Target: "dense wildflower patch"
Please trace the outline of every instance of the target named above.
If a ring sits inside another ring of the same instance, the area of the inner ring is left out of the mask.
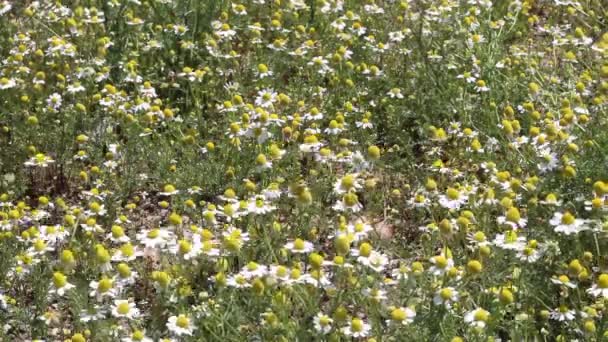
[[[190,1],[180,0],[20,1],[0,2],[0,340],[19,341],[559,341],[607,339],[608,233],[608,6],[601,0],[400,0],[294,0]]]

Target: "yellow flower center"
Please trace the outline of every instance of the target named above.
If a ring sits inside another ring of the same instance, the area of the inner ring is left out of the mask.
[[[347,193],[343,198],[347,206],[353,206],[357,204],[358,202],[358,197],[356,194],[352,193]]]
[[[395,308],[391,313],[391,318],[396,321],[402,321],[406,319],[407,317],[405,310],[404,310],[400,308]]]
[[[440,292],[440,296],[444,301],[447,300],[451,299],[453,295],[453,293],[452,289],[448,288],[443,288]]]
[[[127,257],[129,257],[133,256],[134,252],[134,250],[133,246],[129,243],[125,244],[126,245],[121,246],[120,250],[123,255]]]
[[[345,190],[349,190],[350,189],[354,186],[355,180],[354,176],[352,175],[346,175],[342,178],[341,183],[341,188]]]
[[[176,325],[181,328],[187,328],[189,325],[189,318],[184,315],[179,315],[176,321]]]
[[[39,252],[43,251],[46,247],[46,243],[42,240],[39,239],[35,241],[34,246],[35,250]]]
[[[363,322],[361,319],[355,318],[351,320],[351,328],[353,332],[361,332],[363,329]]]
[[[59,272],[55,272],[53,275],[53,282],[56,288],[60,288],[64,287],[67,283],[67,277],[61,273]]]
[[[111,280],[107,278],[104,278],[99,281],[97,289],[99,293],[105,293],[109,291],[112,287],[112,285],[113,285]]]
[[[117,307],[117,312],[122,315],[125,315],[129,313],[130,309],[129,303],[127,302],[121,302]]]
[[[181,240],[180,242],[179,240],[179,253],[182,254],[186,254],[190,252],[192,248],[192,246],[189,242],[185,240]]]
[[[460,196],[460,195],[459,191],[453,188],[448,188],[446,193],[448,198],[448,199],[453,200],[457,200]]]
[[[516,232],[514,231],[510,231],[505,234],[505,241],[508,243],[513,243],[517,241],[517,237],[518,237]]]
[[[136,341],[140,341],[144,339],[144,335],[142,331],[138,330],[137,330],[132,334],[131,339]]]
[[[359,254],[364,257],[368,257],[371,253],[372,249],[372,246],[368,243],[362,243],[359,249]]]
[[[486,311],[482,309],[480,309],[476,311],[474,315],[474,319],[477,321],[483,321],[483,322],[487,321],[489,317],[489,313]]]
[[[510,207],[512,208],[509,208],[506,214],[506,219],[510,222],[518,223],[521,218],[519,210],[515,207]]]
[[[571,213],[567,212],[565,213],[564,213],[561,220],[562,224],[569,225],[573,224],[575,222],[575,218]]]
[[[111,227],[112,235],[115,238],[119,238],[123,236],[124,236],[124,231],[122,227],[115,225]]]
[[[598,279],[598,287],[604,289],[608,288],[608,274],[601,274]]]
[[[129,266],[127,264],[123,263],[122,263],[118,265],[117,268],[119,274],[122,278],[126,278],[130,276],[131,275],[131,271]]]
[[[305,247],[305,242],[301,239],[297,238],[294,242],[294,249],[299,250],[303,250]]]
[[[280,277],[285,277],[283,276],[287,275],[287,268],[283,266],[278,266],[276,270],[276,275]]]
[[[435,264],[442,269],[448,266],[448,261],[444,256],[440,255],[434,258]]]

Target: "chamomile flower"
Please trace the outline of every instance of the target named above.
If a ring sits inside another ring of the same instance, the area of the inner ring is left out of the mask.
[[[105,297],[114,298],[117,294],[118,290],[114,286],[114,280],[106,277],[102,277],[99,281],[91,281],[89,285],[91,289],[89,295],[92,297],[96,297],[98,301],[102,301]]]
[[[442,254],[430,258],[429,260],[433,265],[429,269],[430,273],[436,276],[440,276],[444,274],[450,270],[454,266],[454,262],[452,258],[447,258]]]
[[[435,295],[433,298],[433,303],[436,305],[442,305],[449,309],[453,303],[458,301],[460,297],[459,292],[452,287],[444,287],[435,293]]]
[[[286,244],[285,244],[284,248],[295,254],[303,253],[304,254],[312,252],[314,249],[314,244],[308,241],[298,238],[293,241]]]
[[[590,288],[586,290],[587,293],[594,297],[599,297],[608,298],[608,274],[600,274],[600,275],[595,283]]]
[[[39,153],[25,162],[25,166],[29,166],[31,167],[35,166],[40,167],[46,167],[55,162],[52,158],[42,153]]]
[[[475,328],[484,329],[490,317],[490,313],[482,308],[478,308],[473,310],[466,313],[464,317],[464,321],[470,325]]]
[[[0,79],[0,90],[3,90],[13,88],[16,86],[16,82],[14,79],[10,78],[3,77],[1,78]]]
[[[359,263],[370,268],[376,272],[383,272],[387,266],[389,262],[389,260],[387,256],[379,252],[375,251],[371,251],[368,256],[361,255],[356,259]]]
[[[271,212],[277,209],[269,202],[262,196],[256,196],[251,198],[248,202],[247,207],[247,211],[254,214],[259,215],[263,215]]]
[[[553,218],[549,222],[554,228],[555,232],[560,233],[567,235],[576,234],[589,228],[586,220],[576,218],[574,215],[567,211],[563,213],[559,212],[554,213]]]
[[[360,203],[356,194],[352,192],[348,192],[341,197],[343,198],[334,204],[333,209],[340,212],[351,211],[355,213],[361,211],[363,207],[361,203]]]
[[[121,340],[123,342],[153,342],[153,339],[150,338],[146,336],[144,332],[140,330],[134,330],[129,337],[126,337]],[[165,340],[160,340],[163,341]]]
[[[466,204],[468,200],[468,196],[461,191],[451,187],[446,190],[445,194],[439,195],[439,199],[438,201],[441,206],[448,209],[459,209],[462,205]]]
[[[362,182],[357,176],[357,174],[345,174],[341,179],[337,180],[334,186],[334,191],[338,194],[342,195],[350,191],[359,191],[362,187]]]
[[[52,285],[49,291],[49,294],[56,294],[59,296],[64,296],[67,292],[75,287],[75,286],[67,281],[67,277],[61,272],[54,272],[52,279]]]
[[[323,335],[325,335],[332,331],[332,327],[333,319],[331,318],[327,315],[321,312],[318,312],[313,319],[313,323],[315,330],[319,333]]]
[[[574,289],[578,286],[575,283],[571,282],[569,278],[565,275],[561,275],[557,277],[552,277],[551,280],[552,283],[557,285],[566,287]]]
[[[113,316],[119,318],[134,319],[138,318],[139,314],[139,310],[134,303],[128,300],[115,300],[111,311]]]
[[[386,324],[407,325],[413,322],[416,316],[416,312],[412,309],[408,307],[398,307],[391,310],[390,315],[390,319],[386,320]]]
[[[570,321],[574,319],[576,314],[576,311],[569,309],[566,305],[562,305],[559,307],[551,311],[549,317],[554,320],[561,321]]]
[[[497,234],[494,239],[492,243],[497,246],[503,249],[510,250],[521,251],[526,245],[526,241],[525,237],[521,236],[514,230],[510,230],[502,234]]]
[[[371,325],[359,318],[353,318],[346,327],[342,328],[341,330],[344,335],[348,337],[359,338],[363,338],[368,336],[371,330]]]
[[[191,336],[196,328],[191,321],[190,317],[181,313],[180,315],[176,316],[170,316],[166,325],[167,329],[173,334],[179,336],[186,335]]]
[[[173,238],[173,233],[165,229],[157,228],[151,229],[145,229],[140,232],[136,235],[137,239],[141,242],[144,247],[149,248],[157,248],[166,246]]]
[[[179,193],[179,190],[176,189],[174,185],[170,184],[166,184],[163,188],[163,191],[159,192],[160,195],[167,196],[171,196],[175,195]]]

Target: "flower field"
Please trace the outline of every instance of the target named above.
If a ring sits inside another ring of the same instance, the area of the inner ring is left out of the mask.
[[[608,341],[608,2],[597,0],[0,0],[0,341],[369,341]]]

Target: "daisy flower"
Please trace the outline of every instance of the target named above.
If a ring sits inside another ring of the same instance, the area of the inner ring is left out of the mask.
[[[16,84],[15,80],[11,78],[11,79],[4,77],[2,78],[0,78],[0,90],[8,89],[12,88],[16,86]]]
[[[470,325],[475,328],[479,328],[481,329],[485,327],[488,320],[489,320],[490,316],[489,312],[481,308],[480,308],[467,312],[464,317],[464,321]]]
[[[318,152],[324,144],[320,142],[319,141],[316,135],[310,134],[306,136],[305,136],[302,144],[300,144],[299,148],[301,152],[306,153]]]
[[[575,283],[571,282],[569,278],[565,275],[559,275],[561,276],[551,278],[551,282],[554,284],[567,287],[573,289],[577,287],[577,285]]]
[[[170,196],[178,194],[180,192],[171,184],[167,184],[163,187],[163,191],[158,193],[161,195],[164,196]]]
[[[302,253],[304,254],[312,252],[314,249],[314,244],[308,241],[303,240],[299,238],[298,238],[293,241],[286,244],[285,244],[284,248],[287,249],[293,253],[297,254]]]
[[[375,251],[371,251],[368,256],[364,256],[360,255],[356,260],[361,264],[370,268],[376,272],[381,272],[385,269],[389,262],[389,260],[387,256],[379,252]]]
[[[113,286],[113,280],[105,277],[97,281],[91,281],[89,285],[92,291],[88,294],[92,297],[95,296],[99,302],[105,297],[113,298],[117,294],[117,290]]]
[[[584,230],[588,229],[586,220],[576,218],[576,217],[569,212],[562,213],[556,212],[553,217],[549,222],[554,228],[555,232],[562,233],[566,235],[576,234]]]
[[[139,316],[139,309],[136,308],[135,304],[127,300],[115,300],[114,305],[112,309],[112,314],[114,317],[121,318],[134,319]]]
[[[64,273],[58,272],[53,273],[52,286],[50,290],[49,289],[49,294],[56,294],[60,296],[64,296],[66,292],[74,288],[75,286],[67,281],[67,277],[63,274]]]
[[[405,325],[409,324],[413,322],[416,315],[416,313],[413,309],[405,307],[397,307],[392,310],[390,314],[390,318],[387,322],[387,324],[392,324],[390,323]]]
[[[434,265],[429,268],[430,273],[436,276],[440,276],[444,274],[450,270],[454,266],[454,262],[452,258],[447,258],[443,255],[438,255],[433,257],[428,260]]]
[[[445,287],[436,292],[432,302],[436,305],[442,305],[449,309],[453,303],[459,301],[459,292],[452,287]]]
[[[586,292],[594,297],[599,297],[608,298],[608,274],[601,274],[598,278],[597,282],[593,284],[591,288],[587,289]]]
[[[122,342],[152,342],[154,341],[150,338],[146,337],[144,333],[140,330],[136,330],[128,337],[122,338]]]
[[[362,188],[362,184],[361,180],[357,178],[357,174],[346,174],[334,184],[334,192],[340,195],[347,193],[347,192],[360,190]]]
[[[39,166],[44,168],[51,164],[55,162],[53,159],[47,156],[42,153],[39,153],[32,157],[27,161],[25,162],[25,166]]]
[[[511,229],[515,230],[525,228],[527,223],[527,219],[521,217],[519,210],[513,206],[506,211],[505,215],[497,217],[497,223],[502,225],[506,225],[511,227]]]
[[[391,98],[403,99],[404,97],[400,88],[393,88],[386,94]]]
[[[321,334],[324,335],[328,334],[332,329],[332,325],[333,321],[329,316],[321,312],[318,312],[313,319],[313,324],[316,331]]]
[[[367,323],[361,319],[357,318],[353,318],[346,327],[342,328],[341,330],[344,335],[348,337],[359,338],[363,338],[368,336],[371,330],[371,325]]]
[[[353,236],[355,241],[359,241],[368,237],[368,235],[372,230],[373,232],[373,228],[370,224],[362,222],[358,222],[354,223],[351,223],[347,225],[347,232]]]
[[[238,288],[247,288],[251,287],[251,285],[247,278],[240,274],[236,274],[231,276],[226,279],[226,285],[231,287]]]
[[[273,211],[277,208],[272,205],[262,196],[255,196],[248,201],[247,208],[247,212],[262,215]]]
[[[460,191],[454,188],[449,187],[445,194],[440,195],[438,201],[441,206],[448,209],[458,209],[468,201],[467,196]]]
[[[342,212],[349,210],[356,213],[360,211],[363,207],[361,203],[359,202],[358,197],[355,193],[349,192],[344,195],[341,200],[336,203],[333,207],[334,210]]]
[[[164,247],[168,243],[170,239],[172,239],[173,234],[169,231],[165,229],[156,228],[152,229],[146,229],[142,231],[136,235],[137,239],[147,248],[153,248]]]
[[[566,305],[561,305],[560,307],[551,311],[549,317],[552,319],[559,321],[570,321],[574,319],[575,317],[576,312],[574,310],[570,310]]]
[[[244,276],[246,279],[259,278],[266,276],[268,273],[268,267],[264,265],[261,265],[253,261],[251,261],[246,265],[244,266],[240,272],[240,274]]]
[[[513,229],[502,234],[497,234],[495,238],[492,243],[497,246],[503,249],[511,250],[520,251],[526,246],[526,241],[525,237],[518,236],[517,232]]]
[[[191,336],[196,327],[192,325],[189,317],[185,315],[181,314],[178,316],[173,316],[169,317],[168,322],[165,324],[169,331],[178,336],[187,335]]]

